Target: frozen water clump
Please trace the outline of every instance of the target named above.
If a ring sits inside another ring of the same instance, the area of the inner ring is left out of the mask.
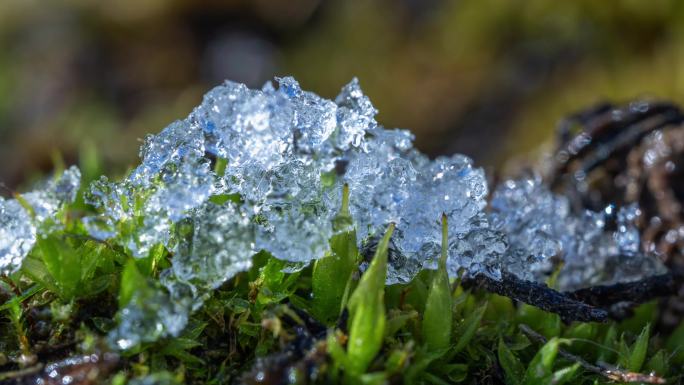
[[[447,268],[450,276],[454,277],[458,275],[461,269],[464,269],[464,273],[469,275],[484,274],[497,280],[501,278],[502,260],[508,249],[507,238],[502,233],[486,228],[474,229],[466,233],[459,234],[450,241],[449,248],[450,259],[448,261]]]
[[[122,246],[126,248],[136,257],[145,257],[154,246],[160,243],[165,245],[169,240],[171,223],[166,216],[145,215],[145,208],[144,203],[155,190],[133,185],[129,181],[111,182],[105,177],[101,177],[101,179],[92,183],[85,197],[86,202],[97,208],[98,214],[82,218],[84,225],[91,236],[100,240],[115,240]]]
[[[368,132],[368,136],[361,144],[360,148],[348,152],[344,157],[345,166],[342,175],[338,179],[336,187],[329,192],[326,205],[332,208],[338,206],[343,182],[348,184],[350,192],[350,212],[357,226],[357,235],[361,241],[370,236],[381,236],[389,222],[399,222],[402,212],[408,201],[412,187],[416,186],[417,176],[414,163],[408,156],[413,136],[405,130],[388,130],[377,128]]]
[[[177,301],[171,298],[168,293],[161,289],[151,288],[136,291],[128,304],[117,313],[118,325],[108,335],[108,340],[111,346],[124,350],[131,348],[141,343],[154,342],[163,337],[172,336],[177,336],[187,324],[189,314],[188,303],[183,301]]]
[[[558,285],[563,290],[572,290],[584,287],[633,281],[664,272],[664,268],[657,258],[641,253],[639,245],[639,237],[635,222],[639,214],[638,206],[628,206],[616,211],[612,205],[601,212],[586,211],[580,214],[573,213],[566,198],[554,194],[537,178],[504,182],[493,194],[491,220],[494,229],[504,232],[508,236],[509,246],[504,265],[508,271],[523,279],[543,281],[557,264],[562,261],[563,265],[558,278]]]
[[[637,204],[623,207],[616,211],[613,206],[609,206],[602,212],[585,212],[577,234],[578,242],[576,253],[565,258],[565,264],[558,279],[559,284],[562,288],[573,289],[597,285],[608,285],[623,282],[636,281],[651,276],[666,273],[667,269],[656,256],[646,254],[641,250],[639,232],[636,224],[640,211]],[[582,228],[590,230],[582,232]]]
[[[55,217],[65,204],[71,203],[75,200],[80,184],[81,175],[79,169],[73,166],[63,172],[59,178],[47,180],[42,188],[21,195],[21,200],[31,209],[27,210],[17,199],[6,200],[0,197],[0,274],[10,274],[16,272],[21,266],[23,260],[33,247],[38,233],[46,233],[59,226]]]
[[[179,241],[172,263],[172,271],[176,278],[190,283],[197,287],[209,290],[214,289],[239,272],[247,270],[251,267],[251,258],[255,252],[254,246],[255,232],[254,227],[246,213],[242,211],[233,202],[227,202],[222,205],[208,203],[195,211],[191,217],[179,223],[177,229]]]
[[[416,161],[417,176],[416,185],[410,189],[411,195],[402,211],[403,215],[398,225],[403,230],[397,240],[397,244],[402,253],[423,262],[423,267],[434,267],[440,252],[441,236],[439,223],[442,213],[446,214],[449,234],[449,258],[447,262],[451,275],[456,274],[459,269],[463,268],[472,273],[480,272],[496,276],[495,270],[482,269],[483,265],[494,266],[498,261],[499,256],[486,244],[475,244],[479,242],[489,242],[489,237],[467,236],[488,226],[483,209],[486,204],[487,185],[482,170],[473,168],[470,159],[461,155],[450,157],[442,157],[428,163],[418,157]]]
[[[321,206],[316,204],[293,204],[285,208],[270,207],[266,213],[267,223],[259,227],[257,234],[257,245],[259,249],[267,250],[277,258],[293,262],[306,262],[323,257],[328,248],[328,241],[332,235],[331,217],[329,211],[323,210]]]
[[[193,111],[189,118],[192,125],[200,127],[204,133],[206,151],[218,157],[229,160],[228,174],[239,174],[244,168],[257,168],[261,170],[268,170],[284,162],[292,152],[294,135],[292,130],[295,112],[286,95],[275,90],[270,86],[261,91],[248,89],[245,85],[227,81],[223,85],[216,87],[205,95],[202,104]]]
[[[205,97],[203,104],[193,111],[191,119],[204,130],[208,151],[228,160],[223,181],[227,192],[239,193],[258,218],[257,248],[267,250],[279,258],[292,261],[309,261],[323,256],[332,230],[330,220],[333,215],[323,201],[321,175],[332,168],[341,150],[335,148],[331,141],[337,127],[337,105],[310,92],[303,91],[292,77],[278,78],[279,88],[275,90],[269,83],[260,91],[248,89],[242,85],[229,82],[210,91]]]
[[[522,279],[542,281],[552,271],[554,264],[552,258],[558,255],[561,250],[561,244],[565,242],[566,249],[574,243],[575,230],[571,228],[574,224],[566,223],[566,219],[571,220],[569,205],[567,199],[553,195],[542,183],[539,179],[523,179],[519,180],[509,180],[501,184],[494,193],[491,202],[491,222],[494,229],[503,232],[508,236],[509,248],[506,264],[508,270]]]
[[[92,205],[101,212],[97,215],[84,218],[84,223],[91,236],[102,240],[116,238],[137,257],[146,257],[154,244],[168,244],[172,224],[186,217],[189,211],[203,204],[211,196],[223,190],[211,167],[209,161],[198,154],[203,153],[203,147],[194,140],[189,144],[176,136],[184,134],[179,129],[182,125],[175,123],[157,137],[148,138],[142,151],[143,163],[123,182],[110,182],[104,177],[92,184],[89,192],[86,196],[86,202]],[[191,136],[196,134],[191,131],[186,134]],[[158,150],[165,153],[161,155],[157,154]]]
[[[398,225],[393,241],[399,256],[391,261],[388,282],[408,282],[421,267],[432,267],[440,249],[440,216],[446,212],[454,245],[450,254],[452,270],[463,268],[481,269],[485,262],[499,260],[498,248],[489,248],[476,243],[489,236],[465,237],[470,230],[489,228],[483,209],[487,188],[482,171],[472,167],[471,160],[461,155],[431,161],[413,148],[413,137],[408,131],[383,129],[375,120],[376,110],[355,79],[343,88],[334,103],[302,89],[292,77],[277,78],[277,89],[269,82],[260,90],[252,90],[241,84],[228,82],[211,90],[187,119],[173,123],[159,134],[147,138],[141,150],[142,163],[124,182],[112,184],[104,181],[93,186],[89,201],[104,212],[100,215],[84,220],[92,236],[100,238],[116,238],[137,257],[145,256],[154,244],[161,243],[169,247],[173,224],[186,221],[215,194],[238,194],[242,202],[241,210],[256,223],[255,249],[265,249],[279,259],[304,263],[324,256],[333,230],[332,221],[340,206],[339,196],[344,182],[350,186],[350,214],[357,225],[359,242],[380,235],[391,221]],[[226,163],[219,176],[210,167],[218,157]],[[478,253],[457,251],[467,243]]]
[[[295,151],[306,154],[313,154],[319,151],[321,147],[334,131],[337,125],[336,115],[337,109],[336,104],[329,100],[324,99],[311,92],[301,90],[297,81],[291,77],[277,78],[280,88],[290,99],[293,111],[292,131],[295,147]]]
[[[354,78],[350,83],[343,87],[341,93],[337,96],[335,101],[338,106],[337,113],[337,120],[339,128],[335,142],[336,146],[341,149],[345,150],[351,146],[358,147],[361,143],[367,131],[375,128],[378,125],[374,118],[377,113],[369,98],[365,95],[361,89],[357,78]]]
[[[176,222],[185,217],[190,210],[200,206],[211,196],[217,193],[217,178],[211,169],[208,161],[193,158],[168,166],[160,173],[157,188],[146,202],[144,212],[146,216],[168,217],[172,222]]]
[[[32,209],[35,221],[42,223],[54,217],[64,204],[73,202],[80,187],[81,172],[77,167],[73,166],[63,172],[59,178],[50,180],[41,188],[22,195]]]
[[[163,131],[156,135],[148,135],[143,145],[140,150],[141,165],[134,170],[128,179],[134,184],[149,187],[158,174],[168,167],[175,168],[186,159],[199,159],[204,156],[204,138],[200,129],[184,121],[176,121],[165,128]]]
[[[36,241],[36,228],[31,224],[31,219],[25,209],[20,205],[18,201],[13,199],[5,200],[0,196],[0,274],[7,275],[14,273],[21,267],[23,260],[33,247]]]
[[[174,248],[175,254],[172,260],[172,267],[161,273],[160,280],[168,291],[143,287],[136,294],[131,301],[118,315],[119,325],[109,335],[110,343],[116,348],[125,350],[144,342],[152,342],[166,336],[177,336],[187,325],[189,314],[201,307],[204,301],[211,291],[238,273],[249,269],[254,251],[254,227],[247,215],[230,201],[220,205],[209,202],[194,210],[190,216],[177,224],[175,237],[178,243]]]
[[[446,214],[450,239],[448,266],[452,272],[465,268],[473,273],[478,272],[489,273],[490,271],[480,269],[485,264],[493,266],[498,262],[499,255],[491,253],[496,249],[490,249],[488,244],[479,245],[475,243],[491,239],[483,236],[465,237],[469,233],[488,228],[487,218],[483,210],[486,205],[487,189],[486,179],[482,170],[473,167],[470,159],[462,155],[455,155],[451,157],[441,157],[432,162],[425,164],[419,172],[421,177],[420,184],[410,208],[407,226],[412,233],[413,238],[411,242],[431,242],[438,244],[439,227],[437,226],[441,213]],[[470,243],[474,250],[480,250],[477,254],[461,254],[457,246],[465,242]],[[430,256],[431,262],[437,259],[437,253]]]
[[[471,230],[488,228],[487,218],[483,210],[486,205],[487,187],[483,171],[472,167],[470,159],[460,154],[431,161],[411,147],[413,136],[404,130],[386,130],[379,127],[369,131],[369,137],[364,140],[360,151],[349,153],[345,176],[340,180],[349,184],[351,193],[350,204],[352,216],[358,228],[357,234],[362,242],[366,237],[377,237],[391,221],[398,225],[391,241],[401,257],[389,260],[388,283],[407,282],[423,267],[433,268],[440,252],[441,235],[439,221],[443,212],[447,215],[451,243],[449,260],[450,270],[453,274],[461,267],[468,269],[479,269],[486,264],[495,265],[500,257],[495,248],[472,244],[479,252],[475,258],[469,253],[461,253],[459,247]],[[486,269],[481,272],[496,274],[494,270]],[[468,242],[474,242],[482,238],[472,237]]]
[[[85,202],[93,206],[98,211],[97,215],[83,218],[84,224],[90,235],[99,240],[106,240],[114,237],[118,235],[119,231],[117,227],[120,222],[134,217],[134,208],[136,204],[136,192],[142,194],[142,189],[137,190],[123,182],[121,183],[111,182],[103,175],[99,180],[92,182],[88,191],[84,194]]]

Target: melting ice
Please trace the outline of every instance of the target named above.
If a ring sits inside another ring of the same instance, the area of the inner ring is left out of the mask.
[[[207,93],[202,102],[186,119],[174,122],[157,135],[148,135],[140,151],[141,164],[122,181],[110,181],[104,177],[91,184],[85,198],[97,211],[82,220],[91,237],[119,244],[140,259],[161,243],[173,253],[172,267],[161,273],[162,288],[141,291],[119,312],[119,325],[108,335],[113,346],[123,349],[181,332],[191,312],[200,307],[211,291],[241,271],[249,269],[253,254],[264,249],[277,258],[301,264],[324,256],[334,230],[332,223],[340,208],[342,185],[350,186],[350,210],[360,245],[378,238],[392,221],[396,224],[387,279],[388,284],[407,282],[422,268],[433,268],[441,247],[440,216],[446,213],[449,227],[448,270],[453,277],[461,271],[498,278],[502,269],[528,280],[542,281],[563,261],[558,282],[562,290],[638,279],[665,271],[656,259],[641,254],[636,221],[640,212],[637,206],[618,208],[610,206],[602,212],[572,213],[566,198],[552,194],[538,178],[505,181],[494,192],[487,212],[488,189],[484,173],[462,154],[430,160],[413,147],[413,137],[408,131],[384,129],[375,122],[376,110],[355,79],[332,101],[301,89],[295,79],[286,76],[257,90],[229,81]],[[23,195],[23,200],[0,198],[0,274],[16,272],[40,235],[60,227],[55,218],[65,203],[74,201],[81,173],[73,167],[41,188]],[[227,163],[218,173],[214,168],[218,161]]]
[[[79,169],[72,166],[55,179],[50,179],[37,189],[21,195],[21,200],[0,198],[0,274],[11,274],[19,270],[24,259],[31,250],[36,241],[37,234],[43,234],[59,227],[59,223],[55,223],[55,215],[62,209],[63,205],[74,201],[79,188],[81,175]]]
[[[641,212],[636,204],[617,209],[611,205],[601,212],[586,211],[579,214],[571,212],[568,198],[553,194],[537,177],[503,182],[493,193],[491,204],[491,222],[494,229],[505,233],[510,244],[505,257],[505,264],[509,271],[524,279],[542,281],[560,261],[564,262],[557,280],[561,290],[572,290],[595,285],[604,285],[638,280],[652,275],[665,273],[666,269],[655,257],[643,254],[640,247],[639,232],[635,224]]]
[[[373,105],[355,80],[345,86],[333,102],[301,89],[294,79],[286,76],[257,90],[229,81],[211,90],[186,119],[174,122],[157,135],[148,136],[140,152],[141,164],[124,180],[116,183],[103,178],[92,185],[86,199],[99,213],[83,220],[92,237],[118,243],[136,257],[145,257],[155,245],[164,244],[173,254],[173,266],[162,274],[162,283],[168,290],[158,295],[159,305],[151,307],[143,301],[134,301],[120,313],[121,322],[110,337],[121,348],[152,338],[179,333],[190,311],[197,308],[210,291],[242,270],[249,269],[253,253],[263,249],[280,259],[303,264],[325,255],[333,229],[332,222],[340,207],[343,184],[350,186],[350,209],[360,244],[379,237],[391,221],[397,225],[391,244],[396,252],[390,262],[387,284],[409,282],[420,269],[433,268],[441,246],[440,216],[446,213],[449,227],[449,273],[486,274],[497,279],[503,268],[525,279],[542,280],[563,259],[564,265],[559,281],[565,289],[639,278],[646,259],[639,256],[638,235],[633,223],[639,208],[624,208],[612,213],[571,214],[567,201],[550,193],[538,179],[507,181],[497,188],[487,213],[488,189],[484,173],[462,154],[430,160],[413,147],[413,136],[406,130],[388,130],[377,124]],[[29,230],[24,236],[30,249],[32,236]],[[225,161],[225,167],[216,173],[215,164]],[[658,271],[657,263],[651,262],[651,271]]]
[[[171,124],[159,134],[147,137],[140,152],[142,163],[122,182],[98,181],[92,185],[86,199],[100,214],[83,219],[92,237],[117,242],[137,257],[144,257],[160,242],[174,253],[173,267],[163,273],[162,281],[175,304],[189,304],[176,309],[181,315],[200,305],[208,292],[239,272],[250,268],[252,254],[262,249],[283,260],[304,263],[324,256],[333,232],[332,221],[340,208],[342,187],[346,182],[350,190],[350,207],[360,242],[382,234],[391,221],[398,225],[393,241],[400,257],[392,260],[387,283],[408,282],[421,268],[433,266],[440,249],[440,216],[446,212],[453,240],[449,268],[454,273],[463,268],[497,275],[502,248],[488,245],[493,236],[485,212],[487,188],[483,170],[474,168],[469,158],[461,155],[430,160],[413,148],[413,137],[408,131],[383,129],[374,119],[377,112],[354,78],[333,102],[301,89],[292,77],[277,79],[277,88],[268,82],[260,91],[230,81],[210,91],[188,118]],[[111,336],[119,347],[131,346],[149,336],[175,335],[178,322],[167,325],[158,315],[167,312],[134,301],[120,313],[121,323]],[[209,198],[216,196],[239,196],[240,203],[213,204]],[[228,162],[220,174],[212,170],[217,158]]]

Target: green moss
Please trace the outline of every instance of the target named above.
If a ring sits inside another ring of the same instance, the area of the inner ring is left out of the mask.
[[[103,371],[109,384],[122,384],[132,379],[164,379],[167,383],[218,384],[242,381],[256,383],[264,375],[282,380],[282,369],[300,383],[403,383],[416,384],[483,383],[538,384],[549,383],[594,384],[608,381],[558,354],[561,348],[593,364],[600,362],[632,371],[653,372],[677,382],[682,374],[682,326],[671,335],[657,333],[652,326],[658,310],[654,303],[643,305],[625,322],[561,324],[559,317],[528,305],[516,305],[508,298],[478,291],[464,291],[457,281],[447,279],[443,257],[436,272],[423,271],[409,284],[384,286],[390,229],[364,273],[359,270],[360,259],[352,229],[333,238],[329,255],[312,266],[293,273],[282,272],[287,264],[261,252],[254,257],[253,267],[218,288],[193,315],[183,335],[133,347],[122,354],[117,370]],[[163,246],[155,247],[147,258],[135,260],[123,249],[87,238],[78,217],[85,208],[79,201],[64,212],[65,229],[39,241],[20,272],[0,280],[0,379],[16,379],[20,369],[31,369],[35,357],[41,362],[58,361],[66,356],[105,350],[104,336],[116,324],[115,313],[130,301],[136,292],[158,286],[159,274],[173,257]],[[547,344],[531,341],[517,326],[525,324],[548,340]],[[347,226],[344,208],[339,218],[340,226]]]

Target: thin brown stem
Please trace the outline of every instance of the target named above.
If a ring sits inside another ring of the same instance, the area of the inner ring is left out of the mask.
[[[624,371],[614,367],[609,368],[592,364],[578,356],[559,348],[558,353],[567,360],[577,363],[586,370],[605,377],[610,380],[619,382],[628,383],[666,384],[666,380],[654,374],[646,374]],[[521,324],[519,327],[523,333],[533,340],[540,344],[544,344],[548,341],[545,337],[535,331],[527,325]]]

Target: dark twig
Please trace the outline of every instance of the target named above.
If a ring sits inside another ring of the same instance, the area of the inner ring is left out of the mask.
[[[586,370],[603,376],[610,380],[619,382],[628,383],[666,384],[666,380],[653,374],[646,374],[622,371],[618,368],[608,368],[599,366],[592,364],[578,356],[559,348],[558,353],[566,359],[577,363]],[[523,333],[533,340],[540,344],[546,344],[547,339],[526,325],[522,324],[519,327]]]
[[[509,273],[503,272],[500,281],[482,274],[464,278],[463,282],[464,286],[478,286],[488,291],[522,302],[535,306],[543,310],[558,314],[564,322],[568,323],[573,321],[592,322],[605,322],[609,314],[603,309],[597,308],[574,299],[567,295],[552,289],[543,284],[522,280]]]
[[[72,356],[60,361],[44,364],[42,363],[23,370],[5,373],[0,373],[0,384],[5,385],[33,385],[37,384],[54,385],[70,384],[93,385],[102,382],[113,370],[117,368],[120,362],[120,358],[118,354],[107,352],[103,353],[97,353]]]
[[[673,273],[661,274],[663,275],[652,276],[638,281],[611,285],[603,285],[595,286],[566,293],[570,298],[593,306],[604,307],[610,306],[620,302],[627,301],[636,304],[643,303],[655,298],[667,296],[675,294],[679,285],[678,280]]]

